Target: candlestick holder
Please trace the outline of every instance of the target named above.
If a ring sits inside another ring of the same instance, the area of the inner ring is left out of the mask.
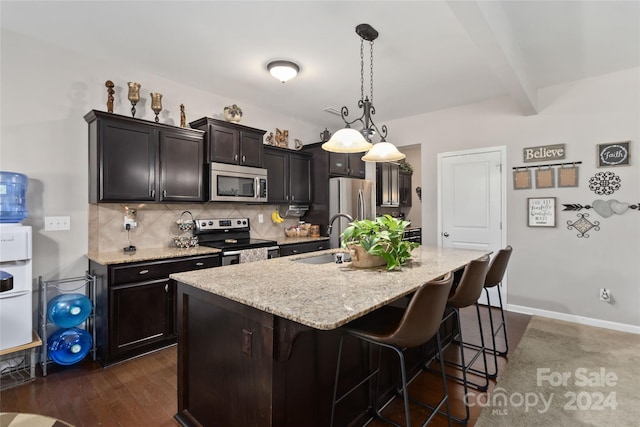
[[[152,104],[151,107],[155,114],[155,123],[159,122],[158,114],[161,112],[162,108],[162,104],[161,102],[162,98],[162,94],[158,93],[151,93]]]
[[[135,117],[136,110],[135,107],[138,102],[139,102],[140,98],[140,87],[141,87],[140,83],[134,82],[128,82],[129,90],[128,94],[128,98],[132,105],[131,112],[133,117]]]

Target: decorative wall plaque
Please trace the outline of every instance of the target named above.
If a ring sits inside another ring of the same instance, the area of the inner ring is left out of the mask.
[[[528,198],[527,202],[528,216],[528,226],[533,227],[555,227],[556,225],[555,221],[556,199],[555,197],[547,197],[545,198]]]
[[[523,148],[523,160],[525,163],[546,161],[555,160],[560,160],[565,158],[565,144],[557,144],[551,145]]]
[[[551,188],[555,187],[553,170],[550,168],[545,169],[536,169],[536,188]]]
[[[580,218],[573,222],[567,221],[568,226],[567,227],[570,231],[573,227],[579,232],[578,237],[581,238],[587,238],[590,236],[586,233],[592,229],[595,231],[599,231],[600,229],[598,221],[591,222],[586,218],[590,214],[580,214],[580,213],[576,215]]]
[[[531,173],[529,169],[524,169],[522,170],[514,170],[513,175],[514,189],[528,189],[532,188],[531,179]]]
[[[557,171],[557,175],[558,187],[578,187],[578,167],[576,166],[567,167],[561,166]]]
[[[625,142],[620,142],[604,144],[599,144],[597,147],[598,160],[597,161],[597,166],[600,167],[626,166],[630,165],[629,161],[630,153],[630,141],[623,141]]]

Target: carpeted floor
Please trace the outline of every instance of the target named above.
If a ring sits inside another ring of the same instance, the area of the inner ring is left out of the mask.
[[[506,367],[499,375],[496,388],[488,395],[469,395],[469,403],[484,407],[475,427],[586,426],[640,426],[640,404],[638,397],[640,386],[640,335],[626,333],[534,316],[531,320],[520,343],[510,356]]]

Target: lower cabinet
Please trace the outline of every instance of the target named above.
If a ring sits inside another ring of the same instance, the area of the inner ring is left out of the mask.
[[[316,251],[324,250],[329,249],[330,245],[329,240],[321,240],[317,241],[313,241],[300,243],[280,245],[280,255],[281,257],[301,254]]]
[[[216,254],[154,261],[104,265],[90,261],[90,270],[97,278],[95,326],[97,358],[105,366],[135,357],[174,344],[177,338],[176,327],[176,293],[175,282],[168,278],[170,274],[187,271],[220,266],[220,256]]]

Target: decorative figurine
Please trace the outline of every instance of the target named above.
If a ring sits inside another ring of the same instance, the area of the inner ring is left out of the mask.
[[[140,98],[140,87],[141,87],[140,83],[134,82],[128,82],[129,90],[128,95],[128,99],[132,105],[131,112],[133,117],[135,117],[136,110],[135,107],[138,102],[139,102]]]
[[[266,138],[266,144],[271,145],[275,145],[274,139],[274,135],[273,132],[270,132],[268,136]]]
[[[150,93],[152,101],[151,107],[155,114],[155,122],[158,123],[159,121],[158,114],[161,112],[162,108],[162,104],[161,102],[162,98],[162,94],[158,93]]]
[[[303,143],[298,139],[294,139],[295,149],[297,150],[301,150],[303,146]]]
[[[233,106],[228,106],[224,108],[224,117],[227,121],[236,123],[240,121],[242,117],[243,114],[241,109],[235,104],[231,105]]]
[[[113,113],[114,96],[113,96],[115,92],[113,88],[114,88],[114,84],[111,80],[107,80],[105,83],[105,87],[107,87],[107,95],[108,93],[107,102],[107,112],[109,113]]]
[[[331,136],[331,131],[330,133],[326,127],[325,130],[320,134],[321,142],[325,142],[329,140]]]
[[[280,129],[276,128],[276,133],[275,137],[276,145],[280,147],[287,148],[288,148],[288,130],[283,130],[281,131]]]
[[[186,120],[185,109],[184,104],[180,104],[180,127],[186,127]]]

